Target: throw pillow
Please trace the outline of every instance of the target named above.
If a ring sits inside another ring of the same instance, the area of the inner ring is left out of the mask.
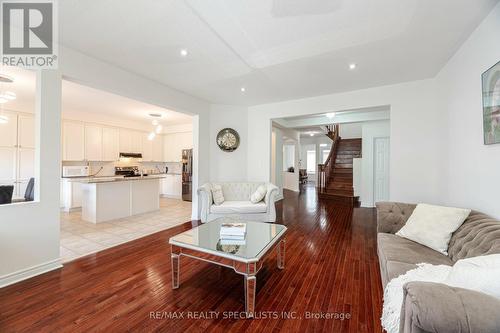
[[[500,298],[500,254],[489,255],[481,256],[458,260],[453,266],[447,278],[444,283],[454,287],[469,289],[481,292],[495,297]]]
[[[225,201],[221,185],[214,184],[211,189],[212,193],[213,200],[215,205],[220,205]]]
[[[395,234],[397,235],[419,243],[446,255],[448,255],[447,251],[449,242],[453,233],[461,226],[470,213],[471,209],[466,209],[438,206],[426,204],[418,204],[406,224]]]
[[[254,204],[259,202],[262,200],[263,200],[267,193],[267,189],[266,186],[262,185],[260,185],[252,195],[251,194],[250,201]]]

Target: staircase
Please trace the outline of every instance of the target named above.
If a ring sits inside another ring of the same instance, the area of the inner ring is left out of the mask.
[[[329,157],[325,163],[318,166],[319,173],[318,182],[318,194],[319,198],[333,200],[355,206],[359,206],[359,197],[354,196],[353,183],[353,158],[360,158],[362,150],[361,145],[361,139],[341,139],[339,135],[339,125],[327,126],[328,131],[327,136],[332,139],[332,148]]]

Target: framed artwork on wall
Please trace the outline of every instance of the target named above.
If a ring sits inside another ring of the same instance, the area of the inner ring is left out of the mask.
[[[484,143],[485,145],[500,143],[500,61],[482,74],[482,87],[483,109],[483,113]]]

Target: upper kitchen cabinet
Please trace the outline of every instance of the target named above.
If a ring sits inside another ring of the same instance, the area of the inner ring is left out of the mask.
[[[102,153],[103,161],[115,161],[119,159],[120,147],[120,137],[118,128],[103,127],[102,132]]]
[[[172,133],[164,135],[164,160],[167,162],[180,162],[182,158],[182,149],[190,149],[193,147],[192,140],[192,132],[184,132],[182,133]]]
[[[119,149],[121,153],[131,153],[132,151],[132,139],[131,130],[123,129],[119,128]]]
[[[135,131],[131,131],[131,139],[132,137],[131,148],[132,150],[129,152],[136,153],[143,153],[143,137],[144,133],[143,132]]]
[[[63,148],[63,160],[68,161],[81,161],[85,159],[85,127],[83,122],[67,121],[63,121],[63,136],[62,140]]]
[[[156,136],[154,140],[152,141],[153,143],[153,161],[158,162],[162,162],[164,161],[163,154],[163,136]]]
[[[28,115],[19,115],[18,120],[19,131],[18,136],[19,148],[30,148],[35,149],[35,121],[34,116]]]
[[[5,111],[1,113],[7,117],[8,117],[8,122],[1,125],[0,136],[0,147],[17,147],[18,143],[17,142],[17,120],[18,122],[17,114]]]
[[[85,159],[89,161],[103,161],[103,155],[102,151],[103,145],[103,130],[101,126],[89,124],[85,124]]]
[[[147,133],[143,133],[142,136],[142,160],[145,161],[153,161],[153,140],[149,140],[148,138],[149,134]]]

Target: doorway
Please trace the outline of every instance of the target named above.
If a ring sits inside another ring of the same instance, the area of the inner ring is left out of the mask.
[[[389,148],[390,150],[389,141],[389,137],[374,138],[374,200],[373,204],[380,201],[389,201]]]

